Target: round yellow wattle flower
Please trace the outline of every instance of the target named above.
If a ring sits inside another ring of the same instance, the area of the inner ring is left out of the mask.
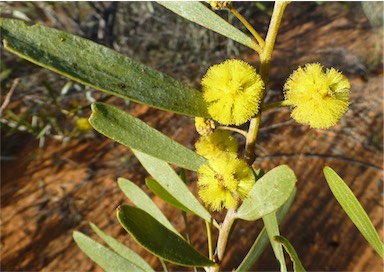
[[[255,178],[253,172],[246,162],[239,159],[235,156],[224,152],[221,156],[209,159],[207,163],[201,166],[198,171],[198,175],[199,195],[203,202],[214,211],[219,211],[224,208],[228,209],[234,207],[240,200],[245,198],[255,182]]]
[[[86,132],[90,130],[92,128],[87,118],[78,118],[76,121],[76,125],[78,130],[82,132]]]
[[[211,134],[202,137],[197,141],[195,145],[197,153],[202,156],[206,158],[210,158],[220,156],[220,153],[224,152],[231,153],[236,156],[237,156],[238,147],[238,143],[234,137],[232,136],[230,132],[221,130],[216,130]]]
[[[259,105],[262,99],[263,95],[264,84],[261,78],[256,72],[255,68],[243,61],[239,60],[227,60],[222,63],[210,67],[201,81],[204,98],[208,105],[208,111],[212,118],[222,124],[227,125],[240,125],[251,119],[259,110]]]
[[[341,118],[348,108],[349,102],[350,85],[348,79],[334,68],[328,69],[324,72],[322,66],[318,63],[308,64],[303,68],[299,67],[289,78],[284,85],[286,103],[294,107],[291,115],[293,119],[302,124],[308,125],[313,128],[328,128],[336,124]]]

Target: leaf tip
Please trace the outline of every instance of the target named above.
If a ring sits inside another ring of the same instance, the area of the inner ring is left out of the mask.
[[[73,231],[72,236],[75,241],[77,241],[78,237],[82,234],[78,231]]]
[[[121,211],[122,207],[120,204],[116,209],[116,212],[119,213]]]

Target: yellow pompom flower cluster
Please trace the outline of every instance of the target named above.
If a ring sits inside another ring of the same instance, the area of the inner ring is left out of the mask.
[[[218,122],[225,125],[240,125],[251,119],[259,110],[259,105],[263,96],[264,84],[260,76],[256,72],[255,68],[243,61],[239,60],[227,60],[222,63],[210,67],[201,82],[204,99],[208,104],[208,111],[212,118]]]
[[[287,104],[293,106],[293,110],[291,115],[293,119],[302,124],[308,125],[313,128],[328,128],[336,124],[341,118],[348,108],[349,104],[350,83],[343,75],[334,68],[328,69],[324,72],[322,66],[317,62],[312,64],[308,64],[303,68],[299,67],[288,79],[284,86],[285,93],[285,97]]]
[[[255,183],[255,178],[252,169],[248,166],[246,162],[237,158],[238,145],[237,140],[227,131],[217,130],[206,136],[201,137],[195,145],[197,153],[208,159],[207,163],[201,166],[198,171],[198,179],[199,193],[200,197],[211,210],[218,211],[224,208],[228,209],[233,207],[242,199],[244,199]]]
[[[76,125],[78,130],[82,132],[86,132],[90,130],[91,128],[91,126],[87,118],[78,118],[76,121]]]
[[[239,159],[230,154],[224,153],[221,156],[209,159],[207,164],[203,164],[198,171],[199,176],[198,180],[199,190],[199,194],[202,200],[214,211],[219,211],[224,208],[228,209],[234,207],[240,199],[244,199],[255,183],[255,178],[253,173],[245,161]]]
[[[223,152],[233,154],[236,158],[238,149],[238,144],[235,138],[228,131],[216,130],[212,134],[202,137],[197,141],[195,145],[197,153],[202,156],[209,159],[210,158],[218,156]]]

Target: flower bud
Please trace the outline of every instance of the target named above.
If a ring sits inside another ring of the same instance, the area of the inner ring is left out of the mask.
[[[231,5],[232,1],[207,1],[207,3],[209,3],[212,8],[218,10],[226,9]]]
[[[214,121],[210,119],[206,119],[201,117],[195,117],[195,127],[197,132],[202,136],[206,136],[210,134],[214,131],[215,127],[215,125]]]

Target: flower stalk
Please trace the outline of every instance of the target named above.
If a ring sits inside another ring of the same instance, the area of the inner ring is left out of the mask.
[[[242,135],[246,138],[247,136],[247,131],[244,131],[244,130],[233,127],[223,126],[218,126],[217,129],[222,130],[226,130],[235,132]]]
[[[260,55],[260,69],[259,69],[261,78],[264,82],[264,86],[267,86],[268,81],[269,77],[270,64],[273,50],[277,35],[280,25],[284,11],[289,2],[285,1],[283,2],[276,2],[274,8],[269,28],[267,34],[264,46]],[[251,119],[246,141],[245,152],[245,159],[247,163],[251,165],[254,161],[256,157],[255,150],[254,152],[257,137],[261,120],[261,111],[259,111],[255,117]],[[262,102],[265,97],[266,93],[266,89],[265,87]]]
[[[240,13],[236,10],[231,3],[229,3],[227,8],[235,15],[248,30],[258,42],[258,46],[254,49],[260,54],[261,53],[265,44],[265,42],[261,36],[258,33]]]
[[[291,105],[285,100],[281,101],[275,102],[268,104],[262,106],[260,111],[263,112],[264,112],[271,109],[282,107],[287,107]]]

